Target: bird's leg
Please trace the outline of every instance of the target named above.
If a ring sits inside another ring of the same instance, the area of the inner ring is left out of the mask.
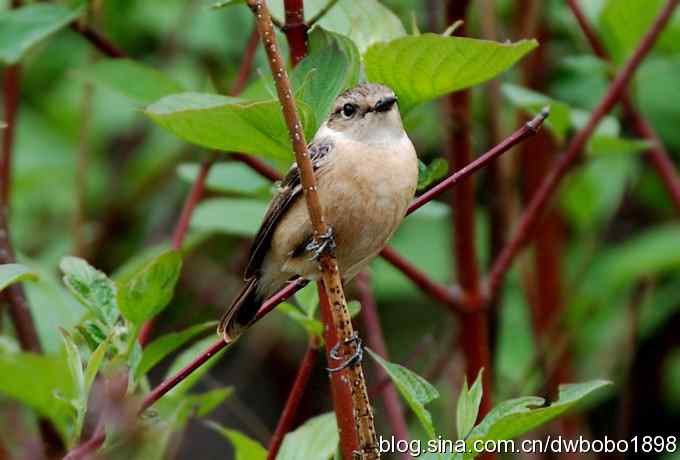
[[[326,369],[328,372],[333,373],[338,372],[355,365],[361,362],[363,358],[363,345],[362,341],[356,332],[351,337],[342,342],[339,342],[330,350],[329,355],[333,360],[339,360],[343,358],[340,354],[340,347],[344,346],[348,346],[354,343],[356,348],[352,354],[345,362],[336,367]]]
[[[324,233],[316,236],[306,245],[305,250],[313,253],[311,260],[318,261],[323,254],[333,254],[336,248],[334,231],[333,227],[329,225]]]

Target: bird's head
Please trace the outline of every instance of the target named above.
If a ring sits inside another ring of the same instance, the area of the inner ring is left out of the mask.
[[[383,143],[391,139],[398,139],[403,133],[403,127],[396,96],[389,87],[378,84],[362,84],[345,91],[337,98],[331,113],[324,126],[338,134],[342,134],[356,141],[370,143]]]

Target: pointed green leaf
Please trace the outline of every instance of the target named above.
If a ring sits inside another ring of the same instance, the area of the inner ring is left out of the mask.
[[[190,327],[180,332],[174,332],[163,335],[152,342],[145,347],[140,361],[133,371],[134,377],[136,381],[144,375],[165,357],[179,348],[187,342],[198,335],[212,328],[216,327],[217,322],[209,322],[198,324]]]
[[[347,303],[348,312],[350,313],[350,317],[353,318],[358,315],[361,311],[362,306],[360,302],[356,300],[354,300]]]
[[[496,406],[484,419],[479,425],[474,428],[466,440],[470,452],[464,455],[465,460],[477,456],[472,453],[474,441],[482,440],[510,440],[529,432],[562,415],[576,406],[598,390],[610,385],[610,382],[599,380],[576,384],[561,385],[559,391],[559,399],[548,406],[543,408],[544,400],[538,397],[525,397],[506,401]]]
[[[371,350],[367,349],[370,355],[384,368],[399,391],[419,420],[428,435],[431,439],[435,437],[435,431],[430,413],[424,406],[433,400],[439,397],[438,390],[423,378],[404,367],[400,365],[388,362]]]
[[[180,274],[182,263],[182,258],[179,252],[174,250],[168,250],[153,259],[136,272],[123,279],[117,280],[118,294],[117,298],[121,313],[124,317],[136,325],[140,325],[162,311],[170,301],[174,293],[174,288]]]
[[[85,394],[89,395],[92,386],[102,364],[109,348],[109,339],[107,338],[100,343],[90,356],[85,369],[84,382]]]
[[[204,417],[210,414],[235,392],[234,391],[233,387],[226,387],[224,388],[219,388],[199,394],[192,394],[183,399],[189,404],[191,415],[195,415],[197,417]]]
[[[78,348],[69,333],[62,329],[61,332],[66,354],[66,362],[76,393],[76,397],[69,401],[75,410],[75,418],[72,436],[70,438],[69,447],[72,447],[77,442],[80,437],[84,422],[88,398],[82,362]]]
[[[267,458],[267,450],[258,442],[250,438],[242,433],[235,430],[228,429],[223,427],[216,422],[208,421],[207,425],[214,430],[230,441],[233,447],[235,454],[235,460],[263,460]]]
[[[196,93],[181,93],[164,97],[146,108],[146,113],[157,123],[184,140],[204,147],[227,151],[234,151],[258,155],[281,160],[292,160],[292,147],[278,100],[254,101],[234,98],[212,94]],[[297,106],[306,137],[310,140],[313,133],[313,113],[305,104],[298,101]]]
[[[16,9],[10,9],[0,12],[0,62],[11,64],[18,62],[27,51],[52,34],[64,27],[81,15],[82,9],[72,10],[63,5],[51,3],[36,3]]]
[[[11,264],[4,264],[0,265],[0,291],[4,290],[7,287],[12,284],[24,281],[36,281],[38,277],[37,273],[25,266],[20,264],[13,263]]]
[[[319,299],[318,288],[315,283],[310,283],[295,294],[297,300],[299,304],[303,310],[309,318],[314,318],[319,305]]]
[[[385,43],[378,43],[370,47],[364,56],[367,79],[373,82],[382,83],[391,87],[399,97],[400,107],[404,113],[414,106],[452,92],[473,86],[494,78],[511,67],[516,62],[539,45],[535,40],[525,40],[510,44],[460,37],[449,37],[428,33],[418,36],[408,36]]]
[[[76,70],[78,74],[88,80],[106,87],[128,98],[138,105],[143,106],[150,104],[165,96],[183,91],[182,86],[155,69],[138,62],[127,59],[103,59],[84,68]]]
[[[477,419],[483,392],[482,383],[482,376],[483,370],[481,368],[472,388],[468,389],[467,379],[464,380],[464,384],[460,393],[457,406],[457,430],[459,439],[464,439],[472,429]]]
[[[361,53],[365,52],[368,47],[374,43],[391,40],[405,35],[406,33],[401,21],[397,15],[377,0],[340,0],[316,23],[327,30],[349,37],[356,45]],[[328,0],[305,0],[304,9],[306,20],[315,17],[320,10],[328,6]],[[274,16],[278,18],[283,18],[283,2],[268,0],[268,4]]]
[[[211,167],[207,178],[205,184],[206,189],[218,192],[227,193],[232,193],[246,195],[259,195],[271,188],[272,183],[263,177],[248,166],[240,162],[216,163]],[[199,165],[191,163],[184,163],[179,166],[177,171],[180,178],[188,183],[192,183],[196,180],[200,168]]]
[[[304,328],[309,334],[320,337],[323,332],[323,324],[318,320],[307,316],[296,307],[288,303],[284,302],[277,307],[277,310],[285,314],[294,321]]]
[[[449,169],[447,161],[441,158],[435,158],[429,165],[425,165],[422,161],[419,161],[419,174],[417,190],[423,190],[446,175]]]
[[[192,217],[191,225],[193,229],[205,231],[215,231],[238,236],[252,236],[257,232],[268,207],[267,202],[260,200],[236,198],[218,198],[203,200],[196,208]]]
[[[91,311],[108,325],[113,325],[118,317],[118,310],[116,302],[116,285],[104,273],[95,269],[82,259],[68,256],[63,258],[60,263],[60,268],[63,274],[63,281],[78,301]]]
[[[331,412],[313,418],[304,423],[301,427],[286,435],[279,451],[275,460],[327,460],[333,456],[338,446],[339,438],[335,413]]]
[[[358,50],[352,41],[347,37],[316,27],[309,36],[309,54],[295,68],[291,77],[294,87],[301,89],[301,99],[314,110],[316,123],[312,130],[316,131],[323,120],[329,116],[335,100],[341,91],[350,87],[355,86],[358,80],[360,59]]]
[[[0,375],[12,377],[10,378],[0,378],[0,394],[16,400],[34,409],[39,413],[53,420],[63,435],[67,434],[67,428],[72,409],[61,400],[56,398],[55,393],[68,400],[74,397],[76,393],[73,385],[73,381],[68,370],[68,366],[63,356],[45,355],[38,355],[31,353],[11,353],[0,352]]]

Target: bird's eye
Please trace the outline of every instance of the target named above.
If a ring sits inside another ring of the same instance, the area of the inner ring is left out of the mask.
[[[356,108],[355,104],[347,103],[343,106],[342,110],[342,114],[344,118],[348,119],[352,117],[355,113],[356,112]]]

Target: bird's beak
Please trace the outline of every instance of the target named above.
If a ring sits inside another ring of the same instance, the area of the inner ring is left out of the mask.
[[[387,98],[380,99],[375,105],[373,109],[376,112],[388,112],[397,101],[397,97],[385,97]]]

